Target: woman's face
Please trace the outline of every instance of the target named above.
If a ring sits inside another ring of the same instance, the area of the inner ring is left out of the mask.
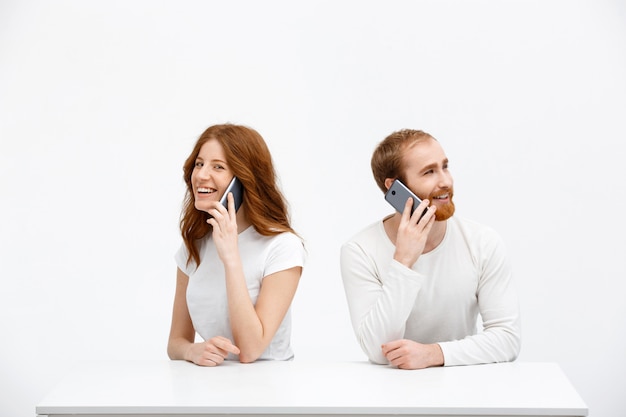
[[[195,208],[202,211],[206,211],[210,208],[214,207],[213,203],[219,201],[234,175],[228,167],[222,145],[216,139],[212,138],[203,144],[197,157],[195,163],[191,178],[192,189],[195,202]]]

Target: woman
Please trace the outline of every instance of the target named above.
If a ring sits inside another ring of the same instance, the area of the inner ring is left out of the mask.
[[[236,359],[245,363],[261,360],[289,360],[294,357],[290,344],[291,323],[290,308],[304,265],[305,255],[303,244],[290,225],[286,202],[276,183],[276,176],[269,151],[262,137],[255,130],[242,126],[226,124],[209,127],[200,137],[184,165],[184,174],[187,190],[180,223],[183,241],[175,256],[178,267],[176,289],[168,348],[169,359],[187,360],[201,366],[217,366],[227,359]],[[236,212],[232,192],[227,195],[227,208],[219,202],[233,176],[238,177],[244,188],[242,205]],[[205,341],[195,342],[196,332]]]

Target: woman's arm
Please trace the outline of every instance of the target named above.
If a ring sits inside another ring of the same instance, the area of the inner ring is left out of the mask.
[[[168,356],[174,360],[186,360],[185,355],[186,352],[194,341],[195,333],[190,316],[188,311],[186,299],[186,292],[189,279],[187,275],[177,268],[176,283],[176,288],[173,308],[171,325],[169,339],[167,348]]]
[[[290,306],[296,291],[302,271],[302,267],[294,267],[268,275],[263,279],[258,297],[255,306],[251,301],[240,262],[233,267],[226,267],[226,285],[231,326],[235,344],[240,348],[239,361],[246,363],[252,362],[260,357],[270,343],[283,320]]]
[[[237,215],[235,210],[233,196],[228,194],[228,211],[222,206],[217,207],[209,212],[213,215],[207,222],[212,225],[212,238],[215,243],[218,254],[224,265],[230,323],[234,341],[240,350],[239,358],[240,362],[248,363],[257,360],[268,346],[286,315],[297,288],[302,271],[302,266],[295,266],[269,274],[263,278],[259,294],[255,306],[249,294],[238,244],[238,236]]]
[[[239,354],[239,349],[229,340],[221,336],[214,337],[207,341],[200,343],[194,343],[195,337],[195,331],[188,310],[186,299],[186,293],[189,277],[178,268],[177,273],[176,287],[170,332],[167,350],[170,359],[175,360],[186,360],[202,366],[215,366],[221,364],[224,360],[229,352],[235,354]]]

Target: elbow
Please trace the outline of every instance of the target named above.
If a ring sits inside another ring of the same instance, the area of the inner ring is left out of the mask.
[[[370,363],[377,365],[388,365],[389,363],[387,359],[383,357],[383,359],[377,356],[369,356],[368,358]]]
[[[516,334],[512,341],[510,351],[510,360],[511,362],[516,360],[519,356],[521,349],[521,338],[519,334]]]
[[[167,346],[167,353],[168,357],[170,360],[174,360],[176,359],[175,357],[174,350],[172,346],[171,341]]]
[[[371,363],[381,365],[385,365],[389,363],[387,359],[382,352],[381,348],[377,349],[373,349],[366,344],[362,339],[360,344],[363,351]]]
[[[186,360],[186,355],[188,348],[187,344],[190,343],[183,339],[177,338],[173,338],[168,341],[166,352],[170,360]]]
[[[518,319],[518,321],[511,332],[510,337],[510,361],[515,361],[519,356],[521,349],[521,341],[522,337],[521,332],[521,326]]]
[[[509,332],[504,342],[502,353],[503,357],[502,357],[501,361],[508,362],[512,362],[516,360],[519,356],[521,348],[521,336],[519,328]]]
[[[239,362],[245,364],[247,364],[255,362],[257,358],[252,356],[248,356],[240,355],[239,358]]]
[[[253,353],[251,352],[247,352],[241,351],[238,358],[239,362],[242,363],[246,364],[255,362],[260,356],[260,354]]]

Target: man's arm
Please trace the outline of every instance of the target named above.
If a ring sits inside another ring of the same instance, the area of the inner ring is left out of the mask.
[[[377,265],[373,254],[367,253],[361,246],[354,242],[349,242],[341,247],[341,271],[352,323],[358,342],[371,362],[382,364],[389,363],[382,351],[382,344],[404,337],[405,323],[412,309],[423,279],[419,274],[394,260],[390,259],[383,265]]]
[[[478,238],[474,250],[478,257],[480,274],[477,292],[477,299],[481,317],[483,322],[483,332],[457,341],[440,343],[445,359],[446,365],[463,365],[512,361],[516,359],[519,354],[521,343],[521,324],[518,300],[512,280],[512,269],[500,237],[493,232],[484,234]]]

